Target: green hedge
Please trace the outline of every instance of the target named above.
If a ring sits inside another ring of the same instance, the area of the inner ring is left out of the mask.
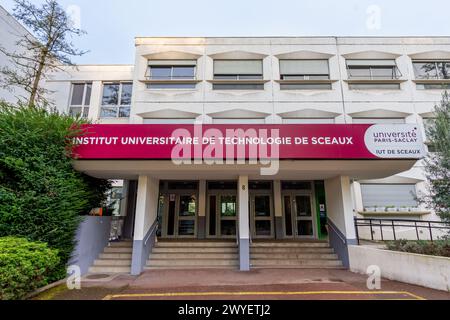
[[[73,150],[70,138],[81,134],[79,128],[83,121],[50,109],[12,106],[0,102],[0,237],[12,236],[26,238],[30,240],[47,243],[50,247],[58,250],[61,264],[51,280],[58,280],[64,278],[66,274],[65,268],[74,247],[75,234],[80,221],[80,215],[88,214],[91,209],[103,206],[111,183],[107,181],[93,178],[73,169],[71,154]]]
[[[403,240],[391,241],[387,243],[387,248],[390,250],[404,252],[420,254],[437,256],[450,257],[450,238],[448,239],[438,240],[433,242],[429,241],[417,241]]]
[[[8,237],[0,238],[0,300],[24,299],[30,293],[39,288],[48,284],[50,278],[57,268],[60,262],[58,255],[58,250],[48,248],[47,244],[38,242],[31,242],[23,238]]]

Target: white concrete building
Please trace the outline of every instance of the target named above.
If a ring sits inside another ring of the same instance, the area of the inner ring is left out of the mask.
[[[136,42],[135,64],[131,65],[83,65],[52,75],[46,86],[56,93],[51,97],[60,111],[80,114],[101,125],[93,127],[94,135],[110,137],[117,133],[118,139],[138,136],[154,138],[158,132],[179,127],[189,130],[196,124],[219,130],[246,128],[280,130],[283,138],[302,132],[317,132],[325,139],[329,129],[332,137],[344,132],[364,145],[365,137],[356,130],[374,128],[420,132],[415,145],[421,145],[427,120],[433,118],[433,108],[450,82],[450,38],[350,37],[172,38],[139,38]],[[318,155],[302,154],[301,146],[282,147],[279,168],[273,175],[261,174],[262,163],[209,164],[205,162],[180,165],[175,164],[162,146],[149,146],[148,139],[145,146],[129,147],[86,146],[74,164],[77,169],[97,177],[124,181],[122,212],[125,217],[122,237],[133,240],[132,247],[118,245],[118,251],[104,252],[104,256],[124,262],[98,261],[91,271],[123,271],[138,274],[144,267],[197,266],[239,266],[243,270],[255,267],[278,265],[324,267],[348,266],[347,245],[357,242],[353,217],[429,220],[438,220],[434,214],[416,202],[414,195],[426,188],[421,160],[423,153],[413,156],[353,156],[353,149],[314,149]],[[286,250],[276,251],[283,244],[282,240],[292,240],[294,253],[303,245],[310,248],[301,259],[291,258]],[[407,229],[396,235],[407,237],[413,230]],[[126,252],[129,256],[120,258],[119,252]],[[386,231],[384,237],[392,236],[392,231]],[[209,243],[194,240],[217,240]]]
[[[11,53],[19,50],[17,44],[20,39],[25,36],[29,37],[33,37],[26,28],[25,28],[0,5],[0,46],[7,52]],[[25,96],[25,91],[17,87],[11,88],[8,90],[0,87],[0,98],[8,102],[16,103],[19,98]],[[14,67],[9,57],[0,51],[0,68],[9,67]],[[1,73],[0,77],[2,77]]]

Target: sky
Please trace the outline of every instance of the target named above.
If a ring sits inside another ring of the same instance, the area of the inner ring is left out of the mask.
[[[134,62],[134,37],[140,36],[367,36],[450,36],[450,23],[448,19],[450,10],[450,1],[445,0],[277,0],[88,0],[60,0],[59,2],[67,11],[73,19],[88,34],[72,40],[76,47],[89,52],[83,56],[74,58],[74,62],[80,64],[130,64]],[[0,4],[11,13],[14,6],[14,0],[0,0]],[[29,0],[36,5],[40,4],[44,0]]]

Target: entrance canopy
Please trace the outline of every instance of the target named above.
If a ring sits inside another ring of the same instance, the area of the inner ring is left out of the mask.
[[[245,175],[252,179],[325,179],[339,175],[343,175],[358,179],[373,179],[386,177],[410,169],[416,161],[424,157],[425,151],[423,140],[417,125],[411,124],[381,125],[319,125],[86,125],[82,136],[75,139],[75,168],[93,176],[111,179],[135,179],[140,175],[147,175],[163,179],[225,179]]]

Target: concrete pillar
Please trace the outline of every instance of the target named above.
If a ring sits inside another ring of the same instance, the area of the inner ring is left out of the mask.
[[[282,239],[284,236],[283,227],[282,196],[281,181],[276,179],[273,183],[274,201],[275,227],[275,235],[276,239]]]
[[[325,180],[325,187],[329,233],[329,238],[330,244],[335,250],[345,267],[349,267],[348,249],[348,245],[356,244],[356,239],[354,223],[354,217],[351,193],[351,186],[349,176],[339,176]]]
[[[249,216],[249,185],[248,176],[239,176],[238,185],[238,190],[239,226],[239,246],[240,268],[241,271],[250,271],[250,239]]]
[[[136,211],[135,218],[134,234],[131,273],[133,275],[137,275],[141,273],[149,256],[152,247],[156,238],[157,224],[158,197],[159,191],[159,180],[146,176],[139,176],[137,191]]]
[[[206,181],[204,180],[200,180],[199,183],[199,187],[198,208],[198,218],[197,235],[198,239],[205,239],[206,237]]]

